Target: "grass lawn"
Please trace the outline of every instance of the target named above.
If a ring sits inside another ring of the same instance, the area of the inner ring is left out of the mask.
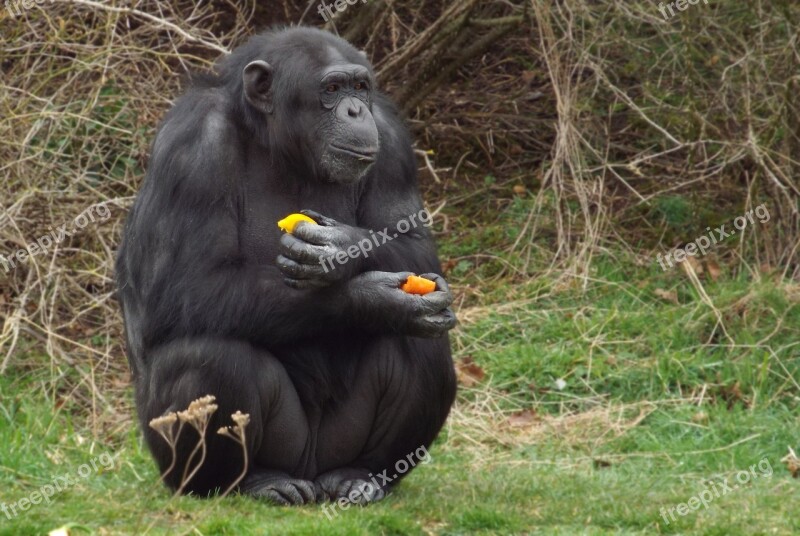
[[[800,534],[800,483],[780,460],[799,442],[800,287],[775,283],[772,278],[701,280],[710,302],[706,302],[679,269],[666,273],[638,262],[600,259],[586,283],[549,274],[522,282],[510,276],[485,286],[461,308],[462,323],[452,335],[457,358],[474,362],[462,368],[463,387],[449,423],[430,452],[431,462],[418,467],[389,498],[373,506],[325,514],[319,506],[282,509],[239,497],[209,500],[174,498],[158,484],[156,471],[129,419],[94,434],[84,403],[72,400],[70,388],[87,376],[75,372],[92,368],[77,363],[70,371],[48,365],[46,357],[31,355],[0,379],[0,499],[9,515],[0,514],[0,534],[39,534],[67,525],[71,534],[472,534]],[[54,493],[50,504],[28,505],[19,501],[38,498],[32,492],[57,482],[67,489]],[[468,296],[479,285],[474,273],[457,290]],[[111,467],[97,463],[105,453],[115,456]],[[131,414],[130,395],[115,403]]]

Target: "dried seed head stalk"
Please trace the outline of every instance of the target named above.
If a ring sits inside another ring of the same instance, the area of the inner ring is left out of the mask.
[[[220,427],[217,433],[232,439],[241,445],[243,454],[244,464],[243,470],[239,476],[226,490],[223,494],[224,497],[231,492],[246,475],[248,467],[248,456],[246,442],[245,428],[249,424],[250,420],[249,414],[244,414],[237,410],[231,417],[236,426]]]

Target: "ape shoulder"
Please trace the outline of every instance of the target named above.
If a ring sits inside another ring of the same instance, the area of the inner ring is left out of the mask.
[[[152,147],[147,180],[160,182],[149,186],[159,190],[193,198],[210,196],[215,199],[231,189],[231,183],[241,166],[244,142],[241,130],[234,118],[235,114],[226,98],[219,89],[193,89],[179,99],[160,125]]]
[[[392,151],[401,156],[413,156],[412,143],[410,134],[397,108],[389,98],[381,93],[376,93],[373,108],[373,113],[381,138],[381,145],[392,149]]]

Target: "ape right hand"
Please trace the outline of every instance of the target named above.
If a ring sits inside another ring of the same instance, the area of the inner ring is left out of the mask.
[[[343,223],[310,210],[304,210],[300,213],[312,218],[317,225],[299,222],[292,232],[283,234],[280,240],[280,253],[276,260],[277,266],[284,276],[284,282],[291,287],[299,289],[308,289],[321,288],[349,278],[360,271],[367,254],[364,243],[372,250],[372,243],[364,230]]]
[[[437,286],[435,290],[423,296],[406,293],[399,288],[412,273],[408,272],[386,272],[373,271],[360,274],[349,281],[347,285],[347,295],[357,317],[370,327],[383,328],[416,337],[440,337],[456,325],[456,317],[449,307],[454,300],[445,279],[437,274],[423,274],[422,277],[435,281]]]

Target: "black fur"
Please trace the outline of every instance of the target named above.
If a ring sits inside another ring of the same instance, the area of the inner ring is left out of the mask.
[[[197,397],[214,394],[220,407],[209,426],[207,461],[185,489],[202,495],[226,488],[241,471],[243,460],[237,444],[215,433],[237,409],[252,416],[247,431],[251,465],[242,491],[281,503],[308,503],[307,486],[311,482],[318,498],[336,498],[343,483],[367,479],[434,440],[454,399],[455,381],[446,331],[454,325],[449,289],[439,276],[437,291],[424,297],[408,295],[396,288],[410,272],[435,274],[441,270],[428,229],[419,225],[320,279],[316,266],[295,264],[292,255],[315,246],[294,236],[283,238],[275,223],[287,214],[308,208],[328,218],[314,231],[330,238],[329,248],[345,248],[373,230],[395,229],[396,223],[422,210],[410,137],[389,100],[371,86],[369,96],[343,92],[344,109],[325,110],[320,104],[320,76],[334,64],[349,72],[373,71],[360,52],[332,34],[303,27],[260,34],[219,62],[216,75],[199,78],[166,115],[154,140],[147,175],[127,221],[116,267],[138,412],[148,443],[162,471],[172,462],[168,446],[147,425],[152,418],[184,408]],[[274,112],[263,114],[245,98],[241,73],[255,60],[267,62],[273,69]],[[361,159],[339,159],[336,172],[326,168],[326,142],[350,135],[349,146],[380,141],[377,159],[369,166]],[[165,480],[177,489],[188,455],[198,438],[193,431],[183,431],[175,470]],[[376,126],[378,139],[369,141],[369,134],[347,134]],[[356,120],[366,125],[349,128],[360,102],[364,105]],[[345,183],[331,179],[353,168]]]

